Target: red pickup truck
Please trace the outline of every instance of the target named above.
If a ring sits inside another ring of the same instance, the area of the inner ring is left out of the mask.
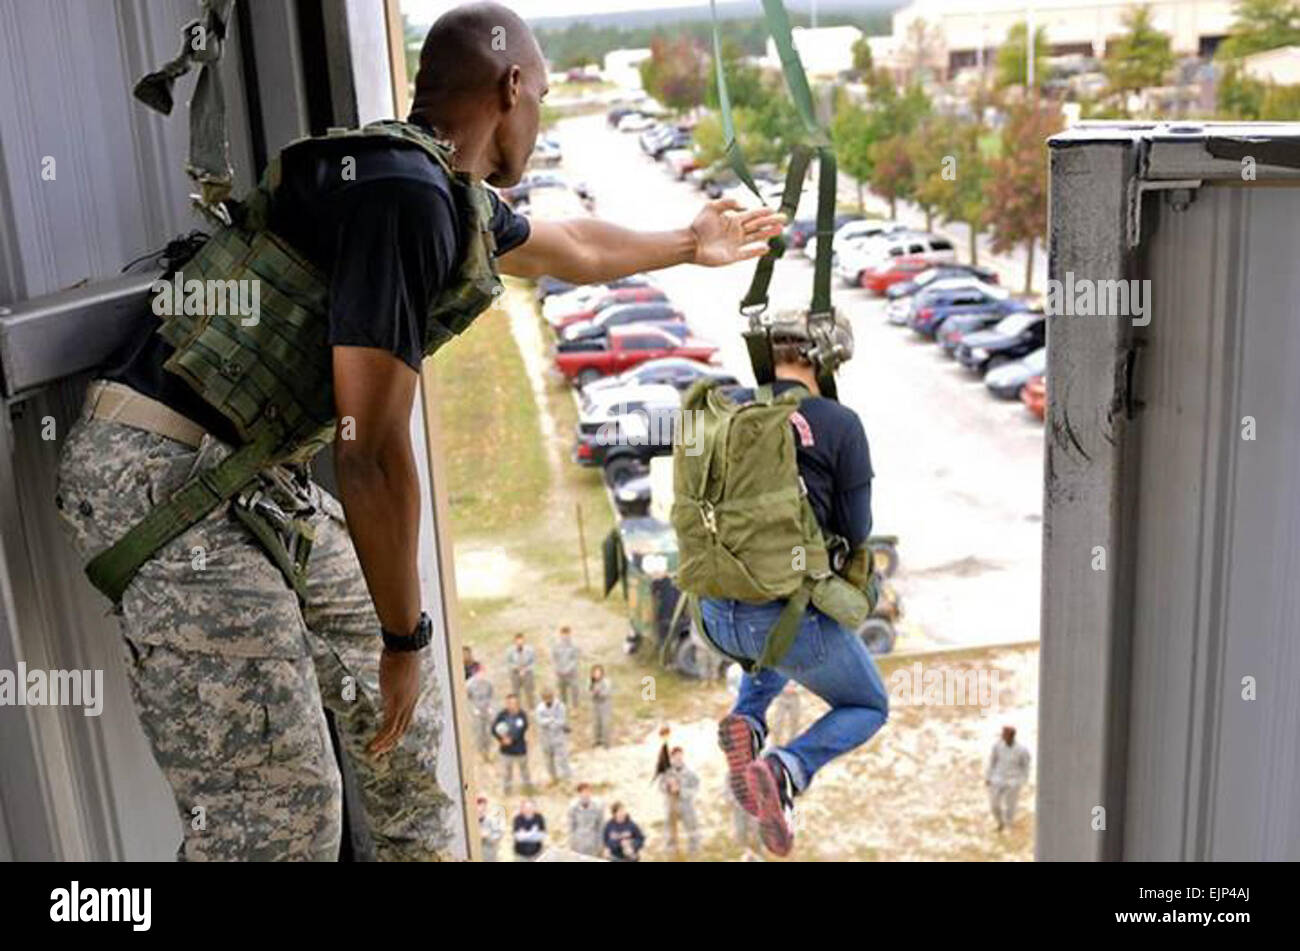
[[[653,324],[628,324],[611,328],[603,337],[563,342],[557,345],[554,355],[554,368],[568,380],[582,386],[598,378],[623,371],[648,360],[669,357],[687,358],[706,363],[716,363],[717,348],[712,344],[690,337],[683,339]]]

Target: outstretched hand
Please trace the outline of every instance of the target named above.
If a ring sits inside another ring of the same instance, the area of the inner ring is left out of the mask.
[[[690,229],[696,240],[693,264],[715,267],[761,256],[768,248],[767,240],[780,234],[785,223],[785,216],[766,207],[743,212],[739,203],[730,199],[721,199],[707,203],[691,224]]]

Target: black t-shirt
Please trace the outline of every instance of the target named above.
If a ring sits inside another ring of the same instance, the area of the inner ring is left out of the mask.
[[[546,828],[545,820],[540,813],[535,813],[530,818],[520,814],[515,816],[512,823],[513,832],[517,833],[521,832],[530,833],[544,832]],[[525,840],[516,839],[514,845],[514,851],[521,856],[531,857],[539,853],[542,848],[542,841]]]
[[[521,710],[513,714],[507,709],[502,709],[495,718],[493,724],[493,732],[495,736],[508,739],[507,743],[499,745],[500,752],[505,755],[516,756],[525,756],[527,751],[526,736],[529,721],[526,713]]]
[[[791,423],[795,436],[797,465],[819,523],[824,530],[846,538],[855,550],[871,533],[871,482],[874,476],[866,434],[857,413],[837,402],[817,395],[802,399]],[[729,396],[742,401],[754,398],[753,389],[729,388]],[[772,384],[776,396],[798,384],[792,381],[778,380]]]
[[[282,181],[271,210],[269,227],[330,276],[329,339],[330,344],[385,349],[417,370],[422,356],[425,319],[430,300],[453,275],[462,255],[464,237],[446,174],[429,155],[413,145],[325,139],[307,141],[286,149],[282,158]],[[116,355],[103,375],[160,401],[229,443],[239,442],[232,426],[178,377],[162,368],[174,349],[157,334],[152,316],[145,331]],[[493,195],[492,226],[499,256],[522,244],[530,234],[529,223]],[[345,155],[355,158],[355,174],[347,181],[341,175]]]

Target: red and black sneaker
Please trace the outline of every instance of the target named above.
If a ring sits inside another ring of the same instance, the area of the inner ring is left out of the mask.
[[[783,857],[791,852],[794,841],[793,818],[794,785],[785,768],[777,757],[768,755],[751,763],[745,770],[744,776],[751,798],[757,803],[757,816],[760,826],[760,836],[765,846],[775,855]]]
[[[758,808],[745,777],[746,768],[756,760],[762,748],[762,737],[746,719],[736,714],[729,714],[718,723],[718,742],[727,759],[728,767],[728,783],[733,796],[748,813],[758,816]]]

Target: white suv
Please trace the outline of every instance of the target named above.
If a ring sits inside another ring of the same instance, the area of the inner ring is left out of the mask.
[[[862,243],[851,245],[835,255],[834,271],[846,285],[856,287],[861,286],[861,279],[865,271],[883,266],[893,259],[903,257],[923,260],[931,264],[951,263],[956,261],[955,249],[948,239],[933,235],[909,232],[904,232],[880,236]]]

